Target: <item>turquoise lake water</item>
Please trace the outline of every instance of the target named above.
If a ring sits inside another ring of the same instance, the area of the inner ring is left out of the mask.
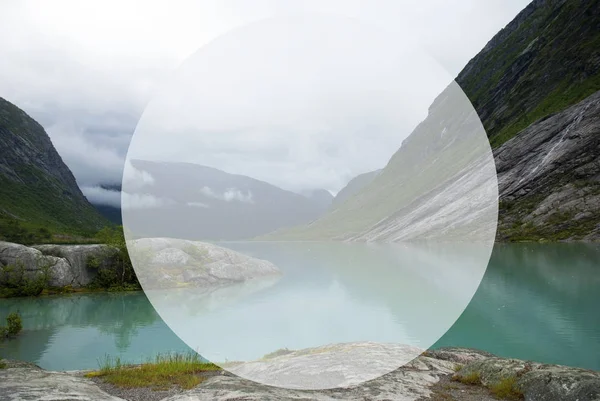
[[[480,287],[464,312],[434,346],[460,346],[482,349],[498,355],[600,370],[600,246],[588,244],[496,244]],[[165,324],[143,292],[131,293],[107,293],[15,299],[0,299],[0,317],[2,321],[9,312],[19,311],[23,317],[24,329],[18,338],[0,343],[0,356],[34,362],[46,369],[65,370],[97,368],[106,355],[119,356],[125,361],[140,362],[159,353],[189,350],[188,346]],[[343,261],[326,253],[313,252],[310,261],[300,251],[292,261],[287,253],[277,252],[272,248],[250,244],[237,244],[230,247],[272,261],[284,271],[281,279],[244,302],[245,310],[230,306],[222,312],[236,321],[242,318],[249,305],[259,305],[261,313],[271,311],[276,317],[278,307],[294,305],[293,300],[300,298],[317,300],[310,306],[320,311],[319,305],[329,307],[342,294],[332,323],[354,333],[372,334],[370,320],[390,322],[402,326],[403,320],[397,318],[398,307],[390,297],[390,288],[397,284],[390,282],[384,304],[378,301],[375,287],[362,283],[358,285],[342,278],[344,269],[372,268],[358,255],[348,255]],[[285,331],[273,330],[268,344],[257,344],[256,352],[262,356],[271,344],[271,351],[286,345],[303,345],[286,338]],[[214,321],[212,331],[227,330],[224,321]],[[458,285],[450,279],[444,279],[450,291]],[[337,264],[333,272],[319,268],[332,263]],[[369,274],[359,277],[363,281],[368,281]],[[316,266],[308,273],[304,266]],[[283,303],[282,294],[290,295]]]

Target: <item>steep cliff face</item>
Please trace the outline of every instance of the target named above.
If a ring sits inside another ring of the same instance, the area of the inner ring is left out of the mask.
[[[28,227],[44,227],[66,232],[94,232],[106,223],[84,196],[80,190],[72,173],[64,163],[52,144],[49,137],[42,127],[22,110],[0,97],[0,220],[12,219]]]
[[[501,195],[498,237],[503,240],[559,240],[600,239],[600,91],[562,112],[533,124],[495,151],[499,188]]]
[[[534,0],[469,63],[456,79],[478,114],[493,148],[498,177],[500,204],[497,238],[502,240],[539,239],[557,240],[570,239],[600,239],[598,164],[600,149],[598,145],[598,92],[600,88],[600,0]],[[337,239],[394,241],[403,239],[441,210],[454,213],[458,221],[473,214],[472,202],[477,196],[453,197],[451,190],[467,190],[465,182],[477,177],[474,169],[460,170],[456,164],[466,153],[447,152],[447,147],[473,136],[468,118],[450,111],[447,100],[452,94],[452,84],[431,105],[428,116],[405,141],[380,174],[365,188],[332,212],[308,226],[274,234],[273,237],[291,239]],[[406,193],[418,188],[419,196],[403,201]],[[426,170],[435,171],[435,180],[426,174]],[[456,125],[462,127],[459,132],[451,132]]]
[[[596,0],[534,0],[506,27],[496,35],[476,57],[472,59],[459,75],[456,80],[472,102],[486,128],[492,145],[499,146],[539,119],[562,110],[584,99],[600,89],[600,2]]]

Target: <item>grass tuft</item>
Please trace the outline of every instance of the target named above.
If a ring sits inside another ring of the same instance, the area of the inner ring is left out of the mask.
[[[468,385],[481,385],[482,383],[480,373],[476,372],[472,372],[467,375],[454,375],[452,378],[453,381],[455,381]]]
[[[126,388],[149,387],[155,390],[162,390],[169,389],[175,386],[184,389],[190,389],[201,383],[204,379],[203,373],[222,370],[216,365],[203,361],[197,353],[190,353],[184,354],[160,354],[146,363],[139,365],[123,364],[120,358],[111,358],[107,356],[100,364],[100,370],[88,373],[84,376],[91,378],[100,378],[104,381],[118,387]]]
[[[517,380],[516,377],[506,377],[501,380],[497,383],[490,386],[490,390],[496,397],[500,399],[513,400],[523,400],[524,396],[522,392],[517,388],[516,383]]]

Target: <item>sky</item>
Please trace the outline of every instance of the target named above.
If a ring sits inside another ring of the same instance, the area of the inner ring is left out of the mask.
[[[202,0],[146,1],[6,0],[0,3],[0,96],[16,104],[42,124],[89,199],[114,204],[118,198],[98,188],[100,184],[120,183],[128,149],[131,157],[195,162],[261,179],[291,190],[324,188],[336,193],[352,176],[383,167],[411,130],[425,115],[432,100],[483,46],[527,5],[529,0],[302,0]]]

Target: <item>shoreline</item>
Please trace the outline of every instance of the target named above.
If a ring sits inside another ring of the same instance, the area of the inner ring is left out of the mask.
[[[500,358],[486,352],[464,348],[442,348],[427,351],[409,363],[388,374],[353,387],[318,390],[296,390],[267,386],[240,378],[226,371],[219,370],[204,375],[198,385],[188,390],[173,386],[154,393],[148,386],[124,388],[104,383],[101,377],[84,377],[91,371],[46,371],[31,363],[2,360],[6,365],[0,372],[0,400],[19,399],[31,399],[42,394],[57,401],[73,399],[101,401],[148,401],[220,400],[242,399],[247,400],[296,400],[300,398],[311,400],[382,400],[386,399],[424,401],[429,400],[453,400],[482,401],[504,399],[538,400],[595,401],[600,397],[600,372],[585,369],[539,363],[515,359]],[[121,367],[118,369],[140,369],[136,367]]]

